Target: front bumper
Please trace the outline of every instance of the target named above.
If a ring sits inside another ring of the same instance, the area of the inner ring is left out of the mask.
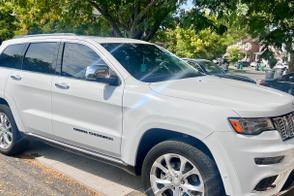
[[[206,138],[206,142],[212,153],[215,159],[221,174],[227,194],[230,195],[274,195],[280,192],[282,189],[294,168],[294,138],[288,140],[283,142],[280,135],[277,131],[268,131],[256,136],[246,136],[238,134],[234,132],[216,132]],[[264,165],[257,165],[254,158],[278,157],[279,156],[284,156],[284,159],[280,163]],[[256,186],[264,179],[272,176],[276,176],[272,186],[265,190],[261,191],[256,190]]]

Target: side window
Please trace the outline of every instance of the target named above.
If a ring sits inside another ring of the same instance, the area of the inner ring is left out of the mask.
[[[88,47],[80,44],[70,43],[66,43],[64,48],[64,52],[62,66],[62,74],[63,76],[72,77],[74,78],[86,80],[86,71],[90,69],[96,69],[100,67],[108,67],[104,61],[97,55],[98,54]]]
[[[7,47],[2,53],[0,57],[0,67],[5,67],[10,68],[21,69],[21,66],[23,55],[24,50],[26,45],[24,44],[19,44],[15,45],[12,45]]]
[[[188,63],[198,70],[200,73],[203,73],[203,69],[196,63],[193,61],[188,61]]]
[[[26,53],[22,69],[24,70],[36,72],[41,73],[50,74],[54,73],[54,66],[56,61],[58,49],[58,44],[56,43],[33,43],[31,44],[30,44],[29,48]]]
[[[289,74],[284,76],[280,79],[283,81],[294,82],[294,74]]]

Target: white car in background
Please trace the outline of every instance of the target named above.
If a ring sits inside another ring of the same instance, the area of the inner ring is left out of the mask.
[[[208,196],[231,195],[235,196],[248,195],[274,195],[289,188],[293,179],[294,159],[294,98],[288,94],[253,84],[212,76],[204,76],[191,66],[166,50],[153,44],[133,39],[88,37],[82,36],[53,34],[49,35],[26,36],[4,42],[0,49],[0,151],[4,154],[11,155],[24,151],[29,137],[35,137],[104,161],[124,169],[133,174],[142,176],[146,192],[151,195],[197,195]]]
[[[254,61],[250,63],[250,67],[256,68],[255,67],[257,66],[257,62]]]
[[[278,63],[272,68],[275,69],[288,69],[288,67],[289,69],[288,64],[284,63]]]

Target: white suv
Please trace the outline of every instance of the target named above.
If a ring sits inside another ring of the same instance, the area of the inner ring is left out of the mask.
[[[275,194],[290,187],[293,180],[294,158],[294,112],[293,97],[279,91],[243,82],[211,76],[205,76],[171,53],[156,45],[132,39],[106,38],[54,34],[22,37],[4,42],[0,49],[0,152],[10,155],[23,151],[30,135],[95,158],[101,159],[137,175],[141,175],[148,194],[163,195],[235,195],[268,195]]]

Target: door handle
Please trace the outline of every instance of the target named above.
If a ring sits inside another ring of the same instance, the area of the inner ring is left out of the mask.
[[[57,88],[65,90],[70,88],[70,86],[64,83],[55,83],[55,85]]]
[[[17,75],[11,75],[10,78],[14,80],[20,81],[22,78],[21,76]]]

